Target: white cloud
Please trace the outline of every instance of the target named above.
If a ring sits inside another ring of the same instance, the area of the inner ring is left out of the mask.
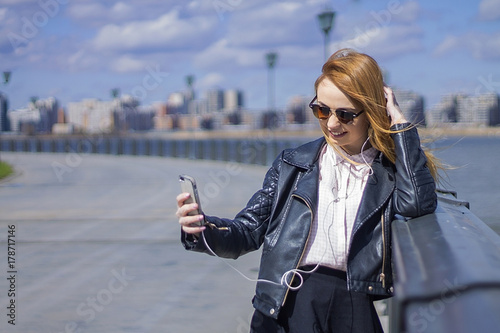
[[[395,10],[393,10],[393,17],[395,22],[411,23],[416,21],[420,15],[421,9],[419,2],[414,0],[412,1],[406,1],[399,7]],[[388,11],[391,12],[389,7]]]
[[[407,24],[412,23],[416,21],[420,14],[421,10],[420,4],[414,0],[410,1],[406,1],[402,3],[399,1],[394,1],[390,0],[392,1],[387,2],[386,7],[382,7],[376,10],[372,10],[366,15],[365,22],[369,22],[372,21],[377,23],[378,25],[385,26],[396,23],[403,23]]]
[[[11,52],[12,47],[10,42],[8,38],[8,34],[7,29],[4,28],[3,24],[0,24],[0,54],[4,53],[8,53]],[[0,8],[0,22],[4,23],[7,18],[7,14],[8,10],[7,8]]]
[[[434,51],[434,55],[438,56],[442,56],[446,54],[448,52],[460,46],[460,40],[457,36],[453,36],[449,35],[450,36],[446,36],[444,40],[436,47]]]
[[[202,90],[218,87],[222,84],[225,80],[224,76],[220,73],[216,72],[213,72],[206,75],[200,79],[198,84],[197,85],[199,89],[204,89]]]
[[[74,53],[69,55],[66,61],[66,65],[70,71],[79,71],[88,69],[93,68],[103,60],[98,59],[94,56],[85,51],[85,49],[81,49]]]
[[[19,5],[25,3],[31,3],[34,1],[30,0],[0,0],[0,5]]]
[[[19,56],[25,52],[28,47],[29,39],[25,37],[29,31],[31,37],[39,34],[33,29],[29,29],[23,30],[22,14],[14,10],[10,7],[0,7],[0,54],[7,54]],[[2,59],[3,63],[9,59]]]
[[[498,0],[482,0],[479,5],[479,19],[481,20],[488,21],[492,21],[499,20],[500,18],[500,1]]]
[[[114,17],[119,17],[125,19],[133,17],[134,12],[134,8],[128,4],[127,4],[123,2],[118,2],[111,8],[110,12],[110,16],[111,15]]]
[[[222,39],[217,41],[201,52],[194,56],[194,64],[201,68],[215,68],[222,69],[230,67],[250,67],[260,65],[263,61],[263,51],[243,48],[237,46],[231,45],[227,39]]]
[[[146,66],[146,62],[136,59],[135,59],[128,55],[124,55],[114,60],[111,64],[111,68],[113,71],[121,73],[139,71],[143,71]]]
[[[115,24],[133,21],[147,20],[151,20],[165,13],[166,9],[181,8],[174,0],[166,0],[162,1],[152,0],[148,1],[132,0],[123,1],[107,0],[71,0],[67,6],[67,13],[72,19],[76,21],[82,26],[96,28],[100,28],[108,24]]]
[[[246,46],[261,46],[298,44],[309,41],[312,35],[320,40],[320,32],[314,14],[308,15],[304,15],[305,11],[315,13],[311,6],[301,2],[290,2],[272,2],[248,9],[235,11],[228,22],[227,37],[230,42],[235,45]]]
[[[0,21],[2,21],[2,22],[6,19],[6,15],[8,10],[5,6],[5,8],[0,8]]]
[[[104,17],[108,9],[100,3],[85,2],[87,3],[79,3],[72,5],[68,8],[68,13],[72,18],[80,20],[84,20],[92,18],[95,20],[96,18],[100,18]]]
[[[137,51],[142,52],[152,49],[168,51],[173,49],[192,48],[205,43],[213,32],[215,22],[209,18],[203,17],[192,17],[188,19],[180,19],[178,10],[175,9],[152,20],[135,21],[121,25],[113,24],[106,25],[100,29],[96,37],[93,41],[93,44],[97,50],[127,51]]]
[[[332,49],[338,49],[346,47],[353,48],[362,51],[379,58],[394,58],[407,53],[423,50],[423,33],[421,28],[415,25],[402,25],[378,26],[374,25],[371,29],[363,30],[357,27],[354,30],[354,35],[332,45]]]
[[[185,7],[193,13],[199,13],[197,14],[205,13],[209,13],[213,15],[217,15],[217,9],[218,7],[216,6],[217,2],[216,0],[215,1],[197,0],[193,0],[195,1],[190,1]]]
[[[320,66],[323,60],[323,39],[315,15],[303,15],[304,12],[316,12],[310,5],[300,2],[274,2],[233,13],[229,21],[227,34],[195,56],[194,63],[198,68],[224,70],[237,68],[265,68],[264,54],[271,50],[278,52],[280,67],[295,68],[309,68],[313,66]],[[336,18],[336,24],[340,26],[333,31],[338,35],[343,36],[342,41],[331,44],[329,48],[331,52],[344,47],[351,47],[384,58],[395,58],[400,55],[423,50],[423,31],[415,22],[421,9],[416,1],[409,1],[395,9],[391,7],[392,12],[387,8],[388,15],[375,17],[374,14],[367,13],[370,23],[364,18],[357,18],[358,25],[345,15],[341,14]],[[396,24],[396,20],[406,24]],[[382,15],[380,10],[376,15]]]
[[[482,60],[500,60],[500,32],[490,34],[475,32],[471,32],[461,36],[448,36],[435,48],[434,53],[437,56],[445,56],[451,52],[460,51],[468,51],[475,59]]]

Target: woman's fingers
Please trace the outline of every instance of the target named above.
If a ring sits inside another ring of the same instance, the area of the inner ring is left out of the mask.
[[[391,125],[397,124],[400,123],[406,123],[407,121],[404,116],[400,109],[393,92],[391,88],[387,86],[384,86],[384,91],[386,95],[387,103],[386,107],[387,109],[387,113],[391,120]]]
[[[189,193],[182,193],[178,195],[177,196],[176,198],[177,202],[177,206],[180,207],[184,204],[184,201],[188,199],[190,195]]]
[[[188,234],[192,234],[199,237],[201,232],[202,232],[207,228],[204,226],[195,226],[197,227],[182,226],[182,230],[186,233]]]
[[[184,232],[191,234],[198,234],[202,232],[206,227],[202,225],[199,224],[204,222],[204,215],[195,215],[193,216],[188,216],[182,217],[179,219],[179,223],[181,226]]]
[[[184,232],[191,234],[198,234],[206,229],[202,224],[204,220],[204,216],[202,214],[190,216],[189,213],[199,208],[197,203],[184,204],[185,200],[189,198],[189,193],[180,193],[176,198],[178,207],[175,215],[179,218],[179,222]]]

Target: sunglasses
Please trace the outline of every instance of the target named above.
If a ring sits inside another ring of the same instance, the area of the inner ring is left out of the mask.
[[[324,120],[328,119],[333,112],[339,121],[344,124],[349,124],[353,122],[355,118],[362,114],[365,111],[363,110],[357,113],[351,112],[341,108],[339,109],[333,110],[326,106],[322,106],[318,104],[312,103],[317,99],[316,95],[309,104],[309,106],[312,110],[315,117],[319,119]]]

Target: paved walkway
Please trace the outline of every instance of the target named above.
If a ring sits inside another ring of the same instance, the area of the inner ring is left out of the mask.
[[[246,281],[219,259],[185,251],[180,244],[179,229],[175,216],[175,196],[179,191],[178,174],[186,173],[198,178],[207,211],[232,217],[259,186],[266,168],[231,164],[141,157],[56,154],[16,154],[2,153],[1,158],[15,166],[18,176],[0,185],[0,332],[55,332],[248,332],[248,319],[252,312],[251,300],[255,283]],[[230,262],[250,277],[256,278],[259,254],[255,253]],[[8,268],[8,227],[14,228],[15,269]],[[15,326],[8,323],[9,301],[15,300]],[[15,292],[15,297],[8,297],[9,288]],[[15,275],[12,285],[6,278]]]
[[[91,332],[215,332],[248,332],[252,311],[251,301],[255,283],[244,279],[218,258],[186,251],[181,247],[179,228],[175,216],[175,196],[179,192],[178,175],[185,172],[198,179],[204,208],[207,214],[233,217],[261,184],[266,168],[228,163],[202,162],[151,157],[57,154],[22,154],[2,152],[1,158],[15,166],[18,175],[0,184],[0,332],[44,333]],[[258,251],[230,263],[250,277],[256,279],[259,259]],[[8,241],[12,244],[9,254]],[[14,319],[15,326],[8,323]]]

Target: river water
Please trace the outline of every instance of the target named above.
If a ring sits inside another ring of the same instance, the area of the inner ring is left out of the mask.
[[[443,181],[440,185],[441,188],[456,191],[460,200],[469,202],[471,211],[482,220],[500,234],[500,137],[450,137],[437,140],[431,146],[436,149],[433,153],[444,162],[452,167],[441,173],[443,177]]]

